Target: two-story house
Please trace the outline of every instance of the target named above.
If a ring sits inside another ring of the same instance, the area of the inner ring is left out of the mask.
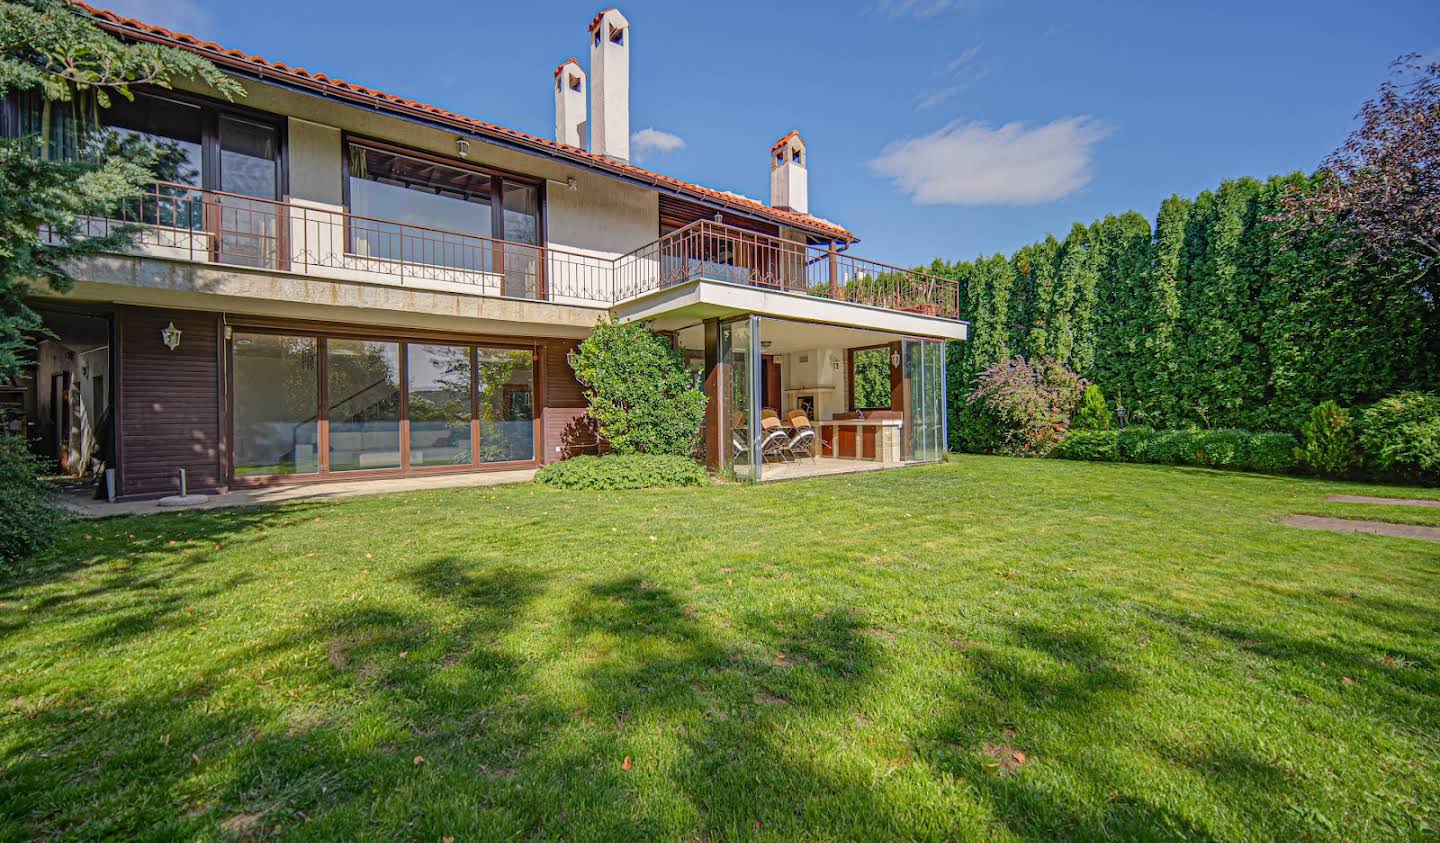
[[[84,261],[69,295],[36,294],[52,336],[40,344],[33,379],[9,387],[3,400],[26,417],[38,442],[72,471],[105,451],[121,498],[172,494],[181,467],[196,491],[254,484],[532,467],[597,447],[567,356],[600,319],[642,320],[672,337],[710,396],[703,444],[708,465],[761,479],[767,470],[759,442],[763,414],[802,408],[820,425],[824,459],[904,463],[938,459],[944,447],[944,341],[965,338],[954,283],[857,258],[851,231],[808,213],[808,151],[798,132],[786,133],[768,152],[772,190],[769,204],[651,172],[629,163],[631,23],[616,9],[601,11],[587,26],[589,70],[571,58],[554,71],[555,139],[538,137],[78,4],[117,37],[178,47],[208,58],[242,83],[249,95],[230,103],[201,88],[146,92],[103,109],[61,106],[23,95],[5,104],[4,131],[41,134],[51,155],[68,155],[93,122],[160,150],[160,178],[145,195],[83,225],[98,235],[119,222],[142,226],[135,251]]]

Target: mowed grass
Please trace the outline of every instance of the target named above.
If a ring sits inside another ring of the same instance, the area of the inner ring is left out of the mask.
[[[1358,839],[1435,839],[1440,819],[1440,545],[1417,540],[1296,530],[1273,523],[1291,512],[1317,511],[1327,493],[1414,494],[1405,490],[1161,467],[963,457],[943,466],[754,487],[569,494],[527,484],[74,524],[59,549],[0,587],[0,838],[240,838],[461,840]]]

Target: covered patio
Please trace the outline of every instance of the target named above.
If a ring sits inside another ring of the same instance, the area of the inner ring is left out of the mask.
[[[698,277],[615,306],[620,321],[644,321],[669,334],[710,398],[704,428],[705,460],[713,471],[742,480],[765,481],[893,468],[941,460],[947,436],[945,413],[945,341],[965,338],[964,321],[812,296],[803,292],[760,288],[728,278]]]

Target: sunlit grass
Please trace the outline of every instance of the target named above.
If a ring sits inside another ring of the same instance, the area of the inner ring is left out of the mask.
[[[1403,490],[1159,467],[966,458],[941,466],[792,483],[653,492],[565,493],[530,485],[435,491],[266,508],[75,523],[57,551],[0,587],[0,839],[281,836],[322,839],[843,839],[1088,838],[1361,839],[1434,837],[1440,824],[1440,545],[1414,540],[1296,530],[1273,523],[1288,513],[1332,511],[1326,493],[1405,494]],[[1392,517],[1396,507],[1360,507],[1354,517]]]

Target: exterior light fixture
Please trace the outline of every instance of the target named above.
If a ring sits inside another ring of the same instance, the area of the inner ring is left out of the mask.
[[[459,157],[463,159],[468,158],[469,149],[469,145],[468,141],[462,138],[456,138],[456,150]]]
[[[182,331],[176,328],[172,320],[165,329],[161,329],[161,336],[163,344],[171,351],[176,350],[180,343]]]
[[[890,361],[893,368],[899,368],[901,364],[901,354],[897,351],[893,351],[890,357]]]

